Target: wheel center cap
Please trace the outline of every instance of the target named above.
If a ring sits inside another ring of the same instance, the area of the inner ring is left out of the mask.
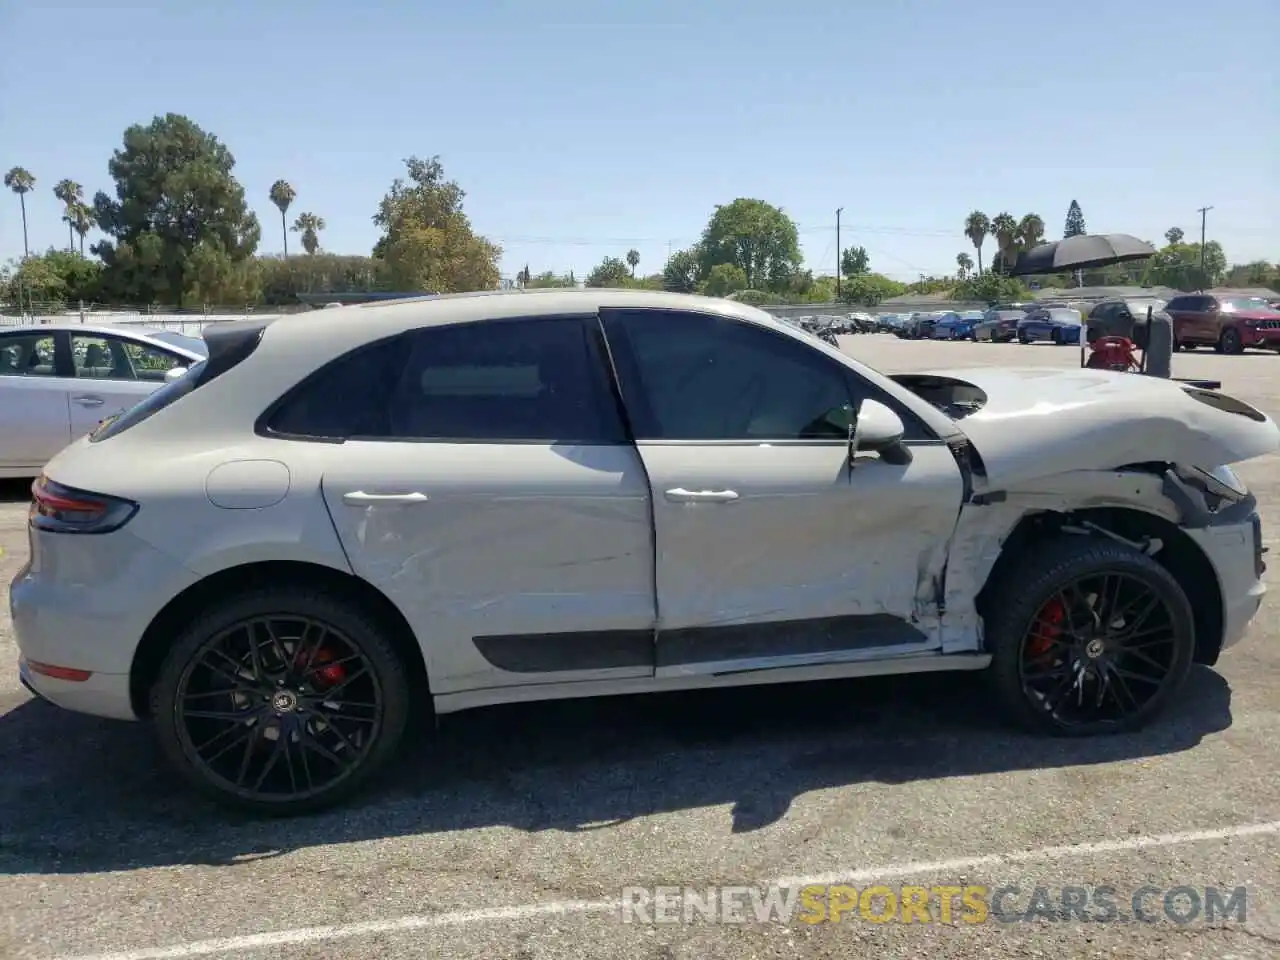
[[[1101,656],[1105,649],[1105,645],[1101,639],[1094,638],[1087,643],[1085,647],[1085,653],[1091,659],[1096,659]]]
[[[272,709],[278,713],[290,713],[295,711],[298,706],[298,698],[294,692],[286,690],[280,690],[273,694],[271,701]]]

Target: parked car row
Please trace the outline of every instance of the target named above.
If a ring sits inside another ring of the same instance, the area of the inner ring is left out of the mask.
[[[1089,344],[1103,336],[1123,336],[1145,349],[1149,319],[1165,317],[1172,326],[1175,350],[1211,347],[1222,353],[1235,354],[1250,348],[1280,351],[1280,302],[1257,297],[1184,294],[1167,301],[1154,297],[1130,297],[1091,301],[1069,299],[997,304],[984,312],[917,312],[908,316],[894,315],[891,323],[880,317],[880,329],[887,328],[901,339],[930,339],[1033,343],[1041,340],[1061,345],[1079,345],[1082,329]]]

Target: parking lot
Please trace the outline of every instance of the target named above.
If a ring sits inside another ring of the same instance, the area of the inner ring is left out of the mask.
[[[1267,600],[1250,636],[1212,669],[1196,668],[1180,705],[1145,733],[1085,741],[1041,740],[1010,732],[988,715],[980,678],[952,675],[516,706],[452,715],[422,733],[393,776],[347,808],[293,822],[242,820],[196,800],[165,771],[145,727],[70,715],[33,700],[19,685],[7,611],[0,622],[0,957],[166,960],[191,957],[545,960],[636,957],[651,960],[880,957],[1275,958],[1280,945],[1280,590]],[[1140,887],[1247,888],[1247,916],[1223,922],[1086,922],[1048,919],[970,924],[871,922],[852,911],[841,923],[623,923],[611,906],[626,886],[766,885],[772,882],[1016,886],[1028,895],[1035,887],[1113,887],[1123,908]],[[1076,365],[1073,348],[909,341],[867,334],[842,340],[845,350],[886,371],[992,364]],[[1222,380],[1224,390],[1280,416],[1280,355],[1252,353],[1228,358],[1203,351],[1174,357],[1174,375]],[[26,557],[25,488],[13,482],[0,488],[0,580],[6,586]],[[1279,457],[1245,465],[1240,472],[1259,496],[1268,543],[1280,544]]]

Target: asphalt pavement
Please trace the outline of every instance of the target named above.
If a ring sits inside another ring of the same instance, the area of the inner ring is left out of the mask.
[[[391,778],[350,806],[306,819],[264,822],[229,815],[194,798],[165,771],[147,727],[71,715],[31,699],[18,685],[10,620],[0,619],[0,957],[174,960],[181,958],[483,958],[489,960],[848,958],[1269,958],[1280,956],[1280,591],[1268,598],[1250,636],[1211,669],[1197,667],[1182,699],[1160,723],[1140,734],[1083,741],[1042,740],[1010,732],[990,716],[980,677],[953,675],[503,707],[452,715],[419,732]],[[910,343],[883,336],[855,336],[841,342],[851,354],[886,371],[985,364],[1075,365],[1077,352],[1045,345]],[[1280,417],[1280,355],[1224,357],[1202,352],[1175,357],[1175,376],[1221,379],[1226,390]],[[0,487],[0,579],[6,587],[26,553],[24,485]],[[1280,543],[1280,457],[1241,470],[1261,500],[1268,542]],[[757,908],[774,880],[819,896],[785,922]],[[935,905],[931,923],[878,922],[909,890],[921,887]],[[970,888],[991,910],[938,922],[939,887]],[[881,884],[893,895],[862,903],[857,894]],[[620,896],[639,907],[627,916],[616,907]]]

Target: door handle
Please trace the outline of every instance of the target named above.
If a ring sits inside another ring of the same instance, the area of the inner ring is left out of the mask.
[[[381,503],[415,504],[429,501],[428,495],[420,492],[413,492],[394,494],[375,494],[362,491],[355,491],[343,494],[343,503],[350,505],[363,505]]]
[[[707,490],[693,491],[678,487],[666,491],[665,495],[668,500],[674,502],[707,502],[724,503],[736,501],[739,497],[738,492],[731,490]]]
[[[103,404],[104,400],[100,397],[86,395],[82,396],[72,397],[73,401],[83,406],[95,407]]]

